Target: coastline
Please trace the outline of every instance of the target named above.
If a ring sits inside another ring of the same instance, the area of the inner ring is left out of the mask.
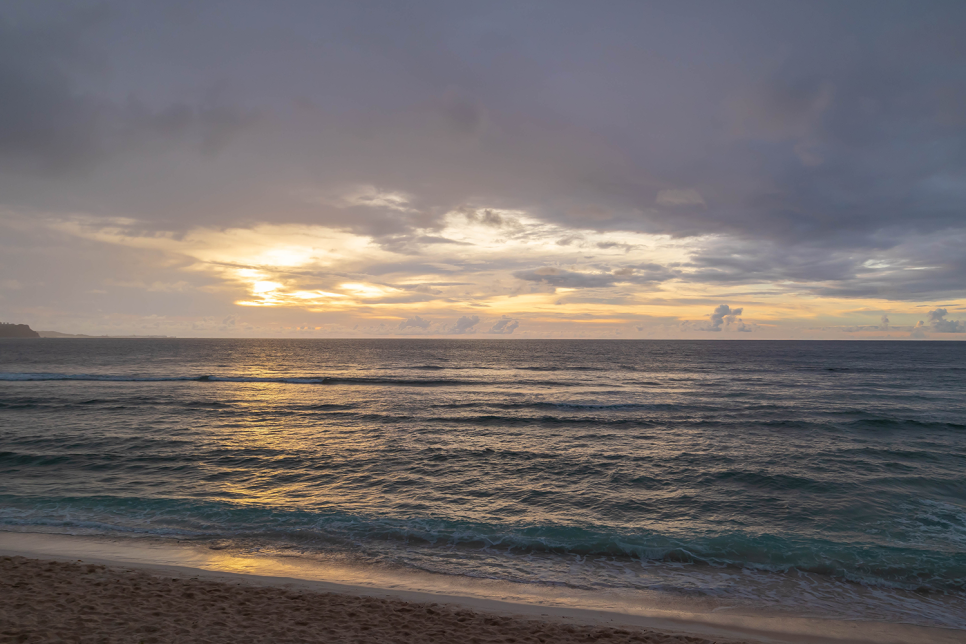
[[[528,585],[432,575],[395,575],[390,572],[316,563],[301,558],[230,554],[188,542],[177,543],[137,538],[117,539],[41,533],[0,532],[0,557],[22,557],[35,560],[69,562],[107,566],[112,573],[121,571],[175,579],[195,579],[228,587],[270,588],[319,594],[332,592],[343,598],[366,598],[383,602],[403,602],[424,607],[434,604],[513,620],[513,628],[523,628],[519,622],[533,621],[586,628],[620,629],[635,633],[648,632],[674,638],[685,636],[748,642],[801,643],[862,642],[902,643],[915,642],[943,644],[963,641],[964,631],[885,622],[830,620],[779,615],[722,612],[685,599],[673,603],[632,604],[615,597],[557,589],[532,589]]]
[[[5,601],[0,604],[0,641],[136,642],[143,644],[186,641],[213,644],[262,641],[281,642],[352,642],[356,644],[381,644],[389,641],[399,644],[432,644],[467,640],[472,644],[493,644],[517,641],[568,644],[605,640],[618,644],[711,644],[711,640],[653,631],[578,624],[561,620],[475,611],[456,604],[420,603],[398,598],[382,598],[356,593],[337,593],[297,587],[289,583],[245,583],[251,580],[227,579],[214,580],[185,569],[152,570],[111,567],[81,561],[67,562],[0,556],[0,589]],[[730,639],[719,644],[741,644]]]

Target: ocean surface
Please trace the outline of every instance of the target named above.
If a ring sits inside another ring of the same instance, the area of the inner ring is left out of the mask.
[[[966,343],[697,341],[0,339],[0,530],[195,540],[226,551],[302,557],[389,569],[618,593],[648,592],[710,601],[721,608],[757,607],[823,617],[884,620],[966,629]]]

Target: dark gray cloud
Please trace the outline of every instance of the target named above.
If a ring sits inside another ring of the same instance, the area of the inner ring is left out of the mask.
[[[173,97],[153,106],[133,94],[120,99],[99,92],[91,85],[102,85],[111,65],[110,55],[89,44],[109,27],[116,12],[106,5],[63,9],[63,14],[38,23],[28,20],[14,22],[0,13],[0,170],[4,176],[62,177],[79,173],[92,182],[91,173],[99,165],[119,155],[136,153],[146,147],[155,151],[185,142],[191,150],[205,157],[215,154],[255,118],[254,114],[215,100],[185,102]]]
[[[966,270],[966,256],[962,249],[966,243],[966,230],[918,236],[912,234],[893,239],[894,231],[880,231],[877,236],[882,242],[879,248],[867,248],[862,254],[851,248],[839,248],[807,243],[790,245],[768,240],[721,240],[707,244],[696,252],[678,274],[681,279],[693,282],[727,285],[766,283],[782,283],[786,288],[825,297],[858,298],[879,298],[892,300],[919,301],[943,297],[961,297],[964,291],[962,276]]]
[[[568,288],[596,288],[609,287],[619,283],[650,284],[669,280],[679,275],[679,271],[651,263],[624,267],[608,272],[582,272],[548,266],[539,268],[522,270],[513,272],[513,277],[525,281],[543,283],[553,287]]]
[[[512,274],[515,278],[526,281],[544,283],[553,287],[574,288],[591,288],[612,286],[617,280],[614,276],[608,273],[584,273],[553,267],[543,267],[541,268],[517,271]]]
[[[427,245],[454,243],[438,234],[447,213],[457,210],[470,221],[502,231],[518,227],[509,209],[575,230],[559,237],[562,249],[577,245],[582,231],[641,231],[679,236],[717,235],[689,266],[592,273],[541,268],[516,271],[516,278],[553,287],[592,288],[680,279],[724,285],[773,281],[821,296],[926,300],[963,294],[966,182],[966,4],[959,2],[761,2],[613,3],[604,8],[576,2],[394,3],[235,2],[230,4],[107,2],[41,3],[11,0],[0,11],[0,206],[42,217],[79,213],[137,219],[144,227],[181,233],[193,226],[229,227],[263,222],[332,225],[377,237],[384,248],[416,255]],[[600,242],[601,250],[623,247],[619,242]]]
[[[416,255],[420,254],[422,245],[448,244],[461,245],[472,245],[468,243],[450,239],[436,235],[397,235],[384,236],[380,240],[380,246],[385,249],[393,252],[411,255]]]
[[[488,208],[477,209],[461,206],[455,210],[464,215],[468,221],[496,228],[507,227],[519,227],[519,223],[515,220],[507,216]]]
[[[64,24],[55,24],[43,30],[19,29],[4,21],[0,25],[0,150],[0,167],[5,172],[63,172],[102,155],[108,136],[102,129],[109,115],[102,112],[102,103],[95,98],[75,92],[65,67],[73,66],[80,47],[75,34]]]

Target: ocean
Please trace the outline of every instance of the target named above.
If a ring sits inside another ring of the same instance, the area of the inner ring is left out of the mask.
[[[817,617],[880,620],[966,629],[966,342],[387,340],[26,339],[0,341],[0,530],[189,541],[233,553],[297,557],[386,570],[625,594],[640,592]]]

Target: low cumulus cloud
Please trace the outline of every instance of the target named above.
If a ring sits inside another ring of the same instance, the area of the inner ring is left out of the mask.
[[[909,332],[914,331],[916,327],[908,325],[900,325],[893,324],[889,317],[889,314],[883,313],[880,317],[879,324],[871,324],[840,326],[817,327],[816,330],[839,331],[849,333],[894,332]]]
[[[480,322],[480,318],[475,315],[471,316],[462,316],[457,320],[455,324],[448,328],[447,333],[452,334],[465,334],[474,333],[474,327]]]
[[[416,315],[417,316],[403,320],[399,325],[399,330],[403,330],[410,328],[425,330],[429,328],[431,322]]]
[[[507,335],[512,334],[519,325],[519,321],[507,316],[500,317],[487,332],[491,334],[503,334]]]
[[[476,315],[459,317],[455,322],[449,323],[427,319],[416,315],[400,322],[396,330],[397,334],[404,331],[406,335],[414,333],[420,335],[427,334],[460,335],[477,333],[477,327],[482,319]],[[494,323],[485,333],[490,334],[502,334],[507,335],[512,334],[519,325],[519,320],[507,316],[497,319]]]
[[[739,316],[743,313],[743,308],[738,308],[732,309],[728,304],[722,304],[717,307],[710,316],[711,322],[711,326],[706,330],[713,331],[720,331],[722,327],[731,328],[740,332],[748,332],[752,329],[745,324]]]
[[[950,320],[945,318],[949,311],[945,308],[938,308],[927,313],[927,320],[926,324],[935,332],[940,333],[966,333],[966,322],[959,320]]]
[[[721,304],[715,308],[709,316],[709,322],[705,323],[694,321],[685,321],[681,326],[685,330],[712,332],[732,331],[739,332],[750,332],[754,330],[754,325],[745,323],[742,319],[743,307],[733,308],[726,304]]]

